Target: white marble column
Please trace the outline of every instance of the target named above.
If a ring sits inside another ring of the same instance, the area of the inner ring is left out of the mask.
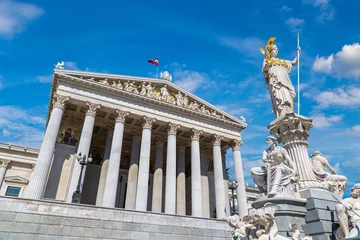
[[[157,136],[156,143],[156,154],[155,158],[154,177],[153,183],[152,202],[152,212],[161,212],[162,210],[162,200],[163,180],[163,156],[164,144],[164,140],[161,136]]]
[[[200,146],[199,142],[200,136],[203,132],[200,130],[192,129],[191,140],[191,190],[192,216],[197,217],[202,217],[202,200],[201,179],[201,174],[200,151]]]
[[[109,125],[108,128],[106,144],[104,154],[104,159],[101,166],[101,172],[100,174],[98,188],[96,202],[96,206],[102,206],[102,201],[103,199],[105,186],[107,173],[108,169],[111,147],[113,136],[114,127],[111,125]]]
[[[86,102],[87,109],[85,118],[83,126],[81,133],[80,139],[77,152],[77,156],[81,152],[82,156],[86,155],[88,158],[89,154],[90,146],[95,122],[95,118],[97,110],[102,106],[99,104],[95,104],[88,102]],[[78,161],[75,158],[74,162],[72,174],[67,196],[67,202],[72,202],[72,196],[77,186],[80,175],[81,167]],[[80,191],[82,191],[83,182],[85,175],[86,169],[86,165],[84,168],[80,186]]]
[[[225,202],[226,212],[225,210],[226,216],[228,216],[230,215],[230,206],[229,195],[229,191],[228,186],[229,182],[227,174],[226,161],[226,152],[224,151],[222,151],[222,160],[223,170],[223,174],[224,182],[223,180],[224,186],[224,190]]]
[[[242,140],[233,140],[232,145],[233,155],[234,159],[235,179],[237,181],[238,185],[236,190],[237,196],[237,200],[238,206],[237,204],[238,209],[238,213],[241,218],[247,215],[248,213],[247,206],[246,189],[244,177],[243,168],[240,150],[242,144]]]
[[[157,120],[154,118],[150,118],[144,115],[143,120],[144,120],[143,127],[141,145],[140,153],[139,170],[139,174],[137,186],[136,198],[136,202],[135,209],[141,211],[146,211],[147,209],[148,190],[149,172],[150,159],[151,143],[151,134],[152,124]]]
[[[41,199],[44,193],[46,184],[52,161],[56,140],[61,122],[66,102],[70,99],[69,97],[61,96],[55,93],[52,102],[53,108],[47,125],[46,130],[40,150],[36,164],[36,166],[31,176],[24,198],[37,199]]]
[[[177,208],[176,210],[176,214],[181,215],[186,215],[186,186],[185,165],[185,151],[186,147],[183,143],[179,141],[178,143],[177,150],[177,174],[176,195],[176,204]]]
[[[133,130],[132,140],[132,144],[130,161],[130,165],[128,173],[127,189],[126,196],[125,205],[125,209],[135,210],[136,191],[138,178],[139,164],[140,144],[141,140],[141,136],[138,131]]]
[[[129,114],[129,112],[122,111],[118,109],[115,110],[116,114],[115,121],[116,121],[114,129],[113,139],[112,143],[110,156],[108,169],[105,186],[102,206],[114,208],[115,206],[117,189],[118,185],[121,157],[123,138],[125,119]]]
[[[175,214],[176,212],[176,135],[178,128],[179,130],[180,125],[171,123],[169,123],[168,126],[168,136],[167,149],[166,170],[166,174],[165,197],[165,213],[171,214]]]
[[[202,209],[203,217],[210,218],[210,196],[209,189],[208,170],[208,161],[206,153],[207,153],[207,150],[202,150],[201,153],[200,157],[201,165],[201,181],[202,201]]]
[[[221,142],[223,138],[222,136],[216,135],[214,133],[212,142],[213,144],[213,151],[214,173],[215,192],[216,206],[216,213],[217,219],[222,219],[226,217],[225,211],[226,209],[224,192],[223,173],[221,150]]]
[[[8,160],[0,159],[0,189],[1,187],[5,177],[8,165],[11,162]]]

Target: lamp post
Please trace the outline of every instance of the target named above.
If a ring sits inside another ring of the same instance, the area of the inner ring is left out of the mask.
[[[238,214],[235,206],[235,200],[234,191],[236,190],[238,186],[238,182],[236,181],[229,181],[228,184],[229,189],[231,189],[232,195],[231,194],[232,202],[232,215],[237,214]]]
[[[84,166],[88,165],[87,164],[92,162],[92,156],[90,153],[88,158],[87,159],[86,154],[83,155],[83,157],[81,152],[77,155],[77,159],[80,165],[81,165],[81,169],[79,178],[78,182],[77,187],[72,196],[72,203],[80,203],[81,201],[82,196],[82,192],[80,188],[81,184],[81,182]]]

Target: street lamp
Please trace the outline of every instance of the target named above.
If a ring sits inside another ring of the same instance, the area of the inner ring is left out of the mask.
[[[90,153],[88,158],[87,159],[86,154],[83,155],[83,157],[81,152],[77,155],[77,159],[80,165],[81,165],[81,169],[79,178],[78,182],[77,187],[72,196],[72,203],[79,203],[81,202],[82,194],[81,190],[80,190],[82,175],[84,167],[85,166],[89,163],[91,163],[93,159],[91,153]]]
[[[234,190],[236,190],[238,186],[239,185],[237,181],[229,181],[228,184],[229,189],[231,189],[232,194],[231,199],[232,197],[232,215],[238,214],[237,213],[237,211],[235,205],[235,201]]]

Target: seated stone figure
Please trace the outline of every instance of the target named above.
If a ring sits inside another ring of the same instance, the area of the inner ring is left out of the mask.
[[[277,146],[275,137],[269,136],[266,140],[269,146],[269,148],[263,152],[262,160],[266,163],[268,163],[268,166],[256,167],[252,168],[251,171],[253,177],[253,181],[257,184],[261,193],[268,192],[268,197],[273,197],[277,196],[286,197],[293,197],[296,191],[297,173],[295,165],[288,153],[283,147]],[[267,186],[269,181],[270,186]]]
[[[340,227],[336,232],[336,238],[339,239],[355,237],[360,236],[360,183],[357,183],[351,188],[350,197],[345,199],[340,202],[342,203],[337,204],[335,209],[336,213],[340,226]]]
[[[313,170],[317,179],[321,182],[323,182],[330,191],[333,192],[338,195],[342,198],[347,183],[347,179],[346,177],[341,175],[337,175],[335,170],[331,167],[328,161],[325,157],[323,157],[321,152],[319,151],[315,151],[311,156]],[[329,170],[330,172],[331,173],[325,172],[325,168]]]

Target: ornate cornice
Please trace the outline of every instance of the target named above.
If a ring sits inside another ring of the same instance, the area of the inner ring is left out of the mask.
[[[10,160],[0,159],[0,167],[5,167],[6,169],[11,161]]]
[[[177,130],[181,127],[180,126],[179,124],[169,123],[168,124],[168,130],[167,128],[168,135],[175,135],[177,134]]]
[[[63,96],[58,94],[54,94],[53,96],[52,103],[54,108],[57,107],[55,108],[59,108],[63,110],[64,110],[66,104],[70,99],[71,98],[67,96]]]
[[[240,151],[241,145],[244,143],[240,140],[234,139],[231,143],[232,150],[235,151]]]
[[[225,138],[222,136],[218,136],[220,135],[213,134],[212,139],[213,146],[214,145],[221,145],[221,141]]]
[[[143,128],[148,129],[152,129],[152,125],[156,120],[155,118],[151,118],[146,116],[143,116],[143,125],[142,123]]]
[[[128,111],[124,111],[117,109],[115,111],[116,115],[115,118],[116,122],[118,122],[125,123],[125,119],[129,114],[129,112]]]
[[[203,132],[202,130],[192,129],[191,134],[191,140],[194,141],[199,141],[200,137],[200,136]]]
[[[92,103],[87,101],[86,104],[87,108],[86,113],[86,115],[90,115],[95,116],[97,111],[101,106],[100,104],[94,104]]]

